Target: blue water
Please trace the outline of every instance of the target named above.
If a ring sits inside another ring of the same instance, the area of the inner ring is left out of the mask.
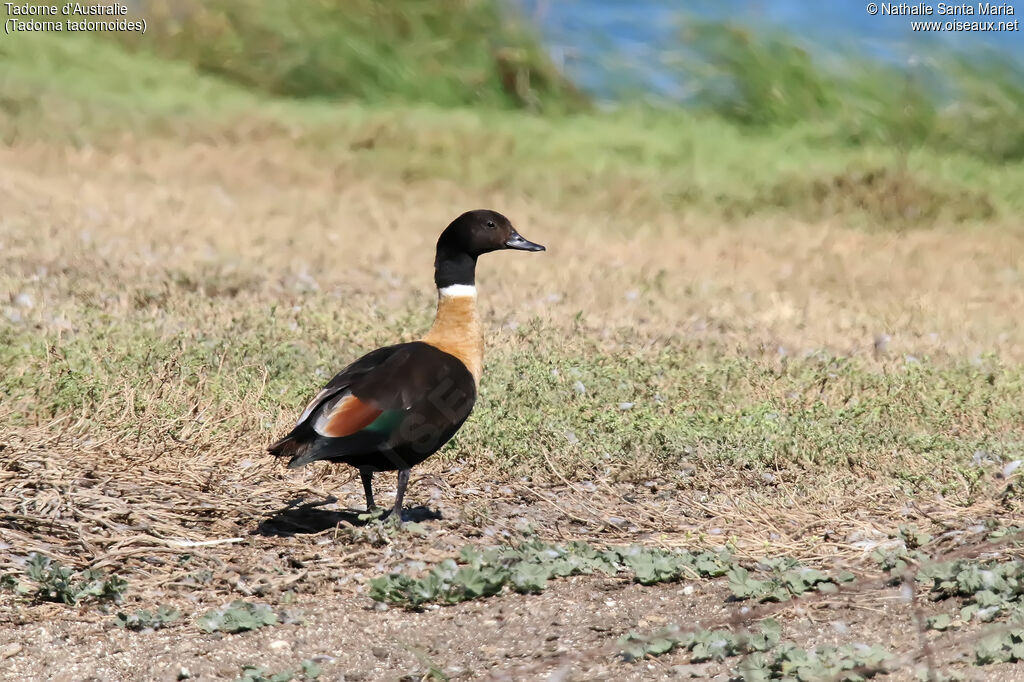
[[[812,52],[861,54],[898,64],[913,65],[930,55],[952,52],[971,54],[997,53],[1024,65],[1024,31],[978,32],[913,32],[911,21],[1024,20],[1024,0],[1008,3],[1016,13],[1012,16],[938,16],[939,2],[926,2],[937,12],[931,16],[886,16],[881,12],[872,17],[867,11],[868,0],[629,0],[513,0],[538,26],[555,59],[576,82],[598,94],[612,94],[611,84],[625,82],[675,98],[686,97],[685,85],[677,76],[678,70],[664,65],[680,58],[683,51],[678,37],[686,28],[686,15],[712,19],[724,19],[753,28],[781,29],[807,44]]]

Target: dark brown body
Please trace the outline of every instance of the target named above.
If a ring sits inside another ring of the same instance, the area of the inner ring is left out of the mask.
[[[469,416],[476,399],[475,378],[459,359],[423,341],[390,346],[373,351],[351,364],[334,377],[317,398],[318,402],[287,436],[269,449],[275,455],[293,456],[288,468],[295,468],[314,461],[325,460],[344,463],[367,471],[386,471],[407,469],[423,461],[447,443]],[[381,411],[373,423],[381,424],[379,428],[365,428],[349,435],[333,436],[319,433],[314,427],[321,414],[339,394],[351,395],[361,403]]]

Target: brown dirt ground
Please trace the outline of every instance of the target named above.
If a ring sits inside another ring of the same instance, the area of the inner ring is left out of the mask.
[[[175,680],[183,666],[197,679],[234,679],[244,665],[257,663],[273,671],[294,668],[300,659],[322,660],[323,680],[371,680],[420,679],[433,666],[455,679],[527,680],[532,679],[591,680],[632,680],[714,678],[727,674],[734,661],[691,665],[686,654],[678,653],[628,664],[618,660],[613,643],[618,634],[638,627],[653,630],[670,622],[706,625],[729,621],[731,609],[722,604],[724,593],[719,585],[698,585],[692,594],[684,594],[685,585],[643,587],[610,579],[572,578],[554,585],[542,595],[500,597],[487,601],[411,613],[375,610],[365,598],[338,595],[327,600],[313,596],[297,600],[291,608],[302,613],[303,625],[285,625],[237,635],[205,635],[189,627],[139,634],[113,630],[105,622],[71,622],[65,619],[22,626],[14,640],[23,644],[23,653],[10,659],[5,679],[97,680]],[[788,634],[806,646],[864,641],[879,643],[905,657],[905,667],[888,679],[913,679],[913,669],[924,659],[918,650],[906,648],[908,628],[912,628],[912,615],[895,588],[864,597],[841,598],[786,610],[780,615]],[[967,671],[969,679],[1024,680],[1024,672],[1007,665]],[[943,649],[936,656],[945,669],[958,658],[959,651]]]
[[[617,659],[616,639],[629,631],[650,632],[670,623],[698,627],[742,627],[770,614],[784,623],[784,637],[805,646],[859,642],[883,644],[902,660],[892,679],[908,679],[925,654],[917,639],[916,612],[897,589],[879,582],[866,552],[886,540],[895,522],[908,522],[937,534],[942,552],[957,551],[952,531],[964,529],[991,509],[977,509],[978,517],[937,504],[913,504],[837,482],[830,503],[771,492],[775,517],[759,519],[767,489],[751,480],[721,480],[709,472],[652,485],[613,483],[560,485],[517,483],[483,486],[457,469],[422,475],[411,488],[408,517],[421,522],[425,532],[387,537],[350,523],[362,503],[359,482],[341,470],[314,484],[309,473],[294,475],[291,486],[268,483],[282,471],[227,475],[206,486],[216,468],[195,461],[172,476],[135,464],[130,475],[97,467],[94,454],[65,452],[49,478],[37,472],[60,446],[28,446],[12,441],[11,450],[24,467],[1,481],[6,491],[33,478],[40,499],[63,492],[50,517],[6,518],[1,538],[17,547],[33,546],[77,564],[84,554],[96,568],[114,568],[131,582],[125,611],[167,603],[181,609],[184,618],[167,630],[137,633],[119,630],[95,607],[26,604],[0,592],[1,679],[19,680],[175,680],[183,667],[199,680],[235,679],[245,665],[261,665],[274,672],[296,667],[304,659],[320,660],[327,680],[423,679],[433,667],[456,679],[631,680],[719,676],[729,669],[717,664],[691,666],[683,653],[627,664]],[[733,543],[739,556],[791,555],[830,569],[850,568],[866,580],[856,591],[779,605],[732,603],[723,580],[641,587],[621,578],[578,577],[554,581],[541,596],[511,595],[416,613],[377,605],[364,594],[370,577],[455,555],[464,543],[490,544],[507,534],[516,538],[525,522],[547,540],[694,548]],[[238,597],[271,604],[293,622],[238,635],[204,634],[191,623],[195,618]],[[930,633],[936,662],[943,670],[958,666],[971,651],[973,632]],[[1010,667],[967,668],[968,679],[1024,679],[1020,670]],[[113,529],[94,524],[95,514],[124,507],[139,509],[139,516],[113,514],[130,526]],[[173,539],[238,542],[180,548]],[[148,510],[169,502],[175,513],[147,520]],[[188,576],[201,569],[211,570],[211,582],[197,586]],[[924,613],[955,610],[948,604],[923,604]]]

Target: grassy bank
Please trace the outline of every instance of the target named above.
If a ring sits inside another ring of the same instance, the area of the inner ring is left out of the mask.
[[[593,207],[643,219],[664,210],[729,218],[774,214],[812,221],[837,217],[860,226],[895,230],[951,223],[977,224],[1010,219],[1024,208],[1018,188],[1024,181],[1023,169],[967,147],[899,135],[894,120],[902,99],[878,100],[879,112],[867,111],[871,93],[840,97],[841,83],[828,85],[830,95],[800,118],[794,113],[809,78],[822,89],[831,81],[805,74],[766,90],[737,91],[703,110],[628,108],[611,111],[570,113],[569,95],[544,94],[561,112],[541,116],[497,99],[502,86],[492,79],[493,92],[471,108],[453,99],[432,101],[389,81],[367,76],[366,82],[406,100],[355,92],[351,97],[282,97],[271,84],[259,84],[208,66],[167,34],[131,52],[119,44],[89,36],[21,35],[0,45],[0,113],[4,139],[102,144],[128,136],[158,135],[193,141],[279,140],[329,157],[334,162],[385,178],[447,180],[485,192],[524,192],[544,202]],[[770,52],[741,58],[735,54],[734,80],[761,82],[754,64],[772,65]],[[977,125],[970,146],[984,145],[979,135],[1013,129]],[[934,106],[913,126],[923,131],[934,118]],[[878,76],[876,91],[884,91],[886,79]],[[786,101],[769,101],[781,91]],[[857,134],[857,125],[875,132]],[[462,93],[479,92],[463,84]],[[794,58],[787,52],[775,61]],[[757,119],[741,112],[760,112]]]
[[[851,146],[879,144],[906,149],[928,148],[939,154],[954,153],[980,158],[995,163],[1018,162],[1024,158],[1024,126],[1018,114],[1024,104],[1024,67],[1010,57],[989,53],[951,55],[927,50],[900,65],[849,54],[830,53],[820,46],[803,46],[796,38],[778,31],[762,31],[733,24],[709,22],[693,18],[684,22],[681,44],[693,57],[684,61],[679,73],[680,85],[693,91],[691,106],[754,130],[786,129],[796,126],[813,126],[824,143]]]
[[[119,34],[122,44],[139,51],[190,64],[201,73],[212,74],[257,92],[275,96],[384,103],[429,103],[441,106],[472,106],[552,112],[586,109],[587,99],[553,66],[531,28],[510,8],[492,0],[445,0],[431,3],[334,0],[295,3],[287,7],[263,0],[215,0],[211,2],[172,2],[146,0],[137,11],[153,26],[145,35]]]

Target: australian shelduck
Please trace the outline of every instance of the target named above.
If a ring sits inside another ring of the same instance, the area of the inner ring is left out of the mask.
[[[345,463],[359,470],[369,511],[376,509],[372,487],[373,472],[397,470],[397,490],[391,513],[399,521],[411,468],[439,450],[454,435],[470,415],[477,396],[483,361],[483,334],[476,304],[475,272],[478,256],[497,250],[545,251],[545,247],[524,239],[505,216],[492,210],[473,210],[460,215],[442,233],[437,241],[434,278],[438,293],[437,313],[432,327],[421,340],[388,346],[372,351],[345,367],[310,401],[289,434],[268,448],[271,454],[290,457],[289,469],[322,460]]]

